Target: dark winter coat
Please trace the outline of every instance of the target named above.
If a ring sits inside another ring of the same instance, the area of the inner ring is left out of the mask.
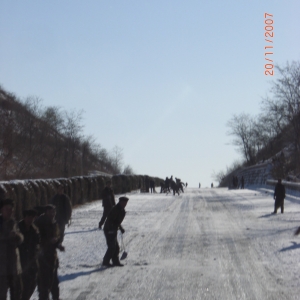
[[[149,182],[149,186],[150,188],[154,188],[155,187],[155,183],[154,180],[150,180]]]
[[[102,194],[102,206],[109,210],[110,210],[115,204],[116,206],[114,193],[113,189],[107,186],[107,187],[104,188]]]
[[[40,249],[41,247],[40,255],[48,259],[49,263],[50,263],[54,265],[57,260],[57,255],[56,248],[58,247],[59,243],[60,234],[58,225],[56,221],[54,220],[55,221],[50,220],[46,214],[42,214],[35,222],[35,223],[39,230],[40,234]],[[56,243],[52,243],[52,238],[56,238],[58,240]]]
[[[23,241],[23,236],[20,232],[18,228],[17,223],[12,218],[7,221],[2,220],[4,219],[0,215],[0,276],[17,275],[21,274],[22,271],[21,266],[18,247]],[[8,236],[13,233],[14,237]]]
[[[108,216],[104,225],[104,231],[109,232],[114,232],[116,233],[121,226],[122,221],[124,220],[125,216],[126,213],[124,208],[118,203],[112,208]]]
[[[279,183],[277,183],[275,187],[274,196],[274,198],[276,201],[278,203],[283,201],[285,197],[285,188],[283,184]]]
[[[56,219],[59,224],[64,224],[64,225],[68,224],[69,220],[71,219],[72,211],[72,207],[71,202],[69,198],[66,194],[56,194],[51,200],[51,204],[53,204],[56,208]]]
[[[24,241],[23,242],[19,247],[20,256],[22,268],[23,271],[29,269],[35,269],[37,270],[38,265],[37,261],[40,242],[40,237],[38,228],[33,224],[30,227],[28,231],[24,220],[21,220],[18,225],[21,233],[22,233],[24,237]]]

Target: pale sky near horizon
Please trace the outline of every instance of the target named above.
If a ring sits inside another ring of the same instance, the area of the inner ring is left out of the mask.
[[[163,178],[172,175],[195,187],[201,182],[202,187],[211,186],[213,172],[223,170],[242,157],[230,143],[232,137],[228,136],[226,124],[233,114],[247,113],[258,116],[262,98],[269,94],[270,83],[277,76],[265,76],[265,47],[270,45],[265,39],[264,13],[272,14],[274,23],[273,54],[268,57],[281,66],[289,62],[300,60],[300,1],[237,1],[136,1],[103,1],[97,0],[77,1],[12,1],[0,0],[0,84],[5,90],[14,93],[20,100],[32,95],[43,99],[43,106],[59,106],[67,110],[84,110],[85,134],[94,136],[101,146],[109,151],[116,145],[123,149],[125,164],[129,164],[137,174],[145,174]]]

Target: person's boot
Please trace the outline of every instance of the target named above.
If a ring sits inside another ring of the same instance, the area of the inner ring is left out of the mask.
[[[115,261],[117,262],[113,262],[113,266],[123,267],[124,265],[125,264],[121,264],[120,261]]]
[[[102,266],[107,267],[112,267],[115,265],[113,265],[109,262],[103,261],[102,264]]]

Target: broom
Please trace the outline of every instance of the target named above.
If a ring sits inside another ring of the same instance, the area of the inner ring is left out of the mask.
[[[123,248],[121,248],[123,252],[121,256],[120,260],[123,260],[127,258],[128,253],[126,252],[124,243],[123,239],[123,235],[122,233],[120,234],[121,238],[121,247]]]

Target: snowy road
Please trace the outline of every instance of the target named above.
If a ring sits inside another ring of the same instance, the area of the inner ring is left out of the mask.
[[[66,231],[65,241],[66,253],[60,253],[60,267],[59,271],[61,292],[61,298],[65,300],[104,299],[173,299],[277,299],[300,299],[299,271],[300,253],[300,237],[294,237],[293,232],[300,224],[300,198],[290,197],[285,201],[285,214],[270,215],[274,202],[270,191],[211,189],[190,189],[180,196],[156,194],[136,194],[128,195],[130,199],[126,208],[127,212],[123,225],[126,230],[124,240],[129,254],[124,267],[104,268],[100,266],[106,247],[103,232],[96,229],[102,210],[101,201],[94,202],[74,210],[72,225]]]

